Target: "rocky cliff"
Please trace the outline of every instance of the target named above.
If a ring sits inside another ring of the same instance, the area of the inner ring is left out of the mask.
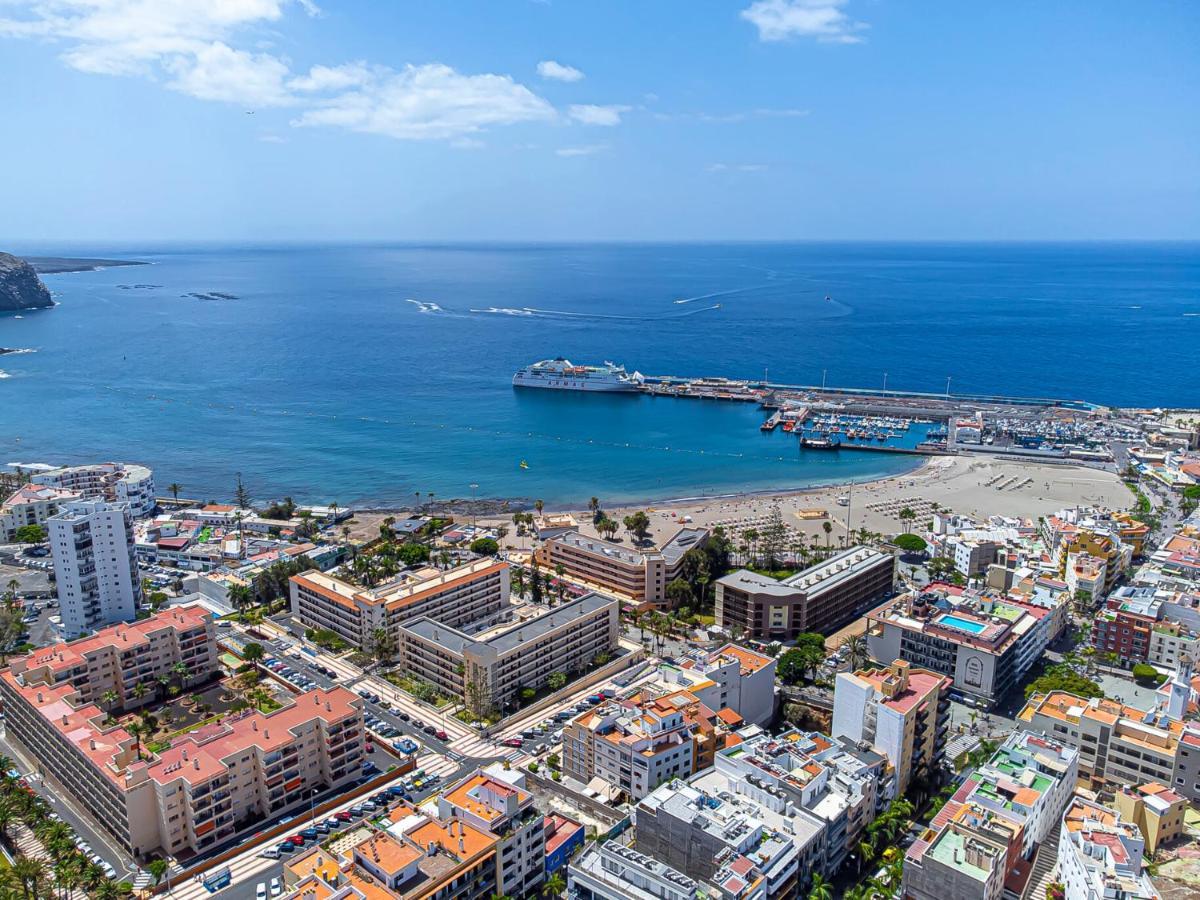
[[[0,252],[0,312],[49,307],[54,305],[50,293],[33,268],[26,262],[10,254]]]

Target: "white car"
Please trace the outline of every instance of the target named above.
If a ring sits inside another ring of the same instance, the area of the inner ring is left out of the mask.
[[[267,888],[265,883],[261,882],[257,884],[256,891],[256,900],[267,900]]]
[[[279,877],[275,877],[271,879],[270,886],[270,893],[271,897],[279,897],[282,893],[282,884]]]

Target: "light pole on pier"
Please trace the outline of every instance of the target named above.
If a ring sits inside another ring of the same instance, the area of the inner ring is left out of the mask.
[[[822,372],[822,383],[821,385],[823,391],[826,385],[826,378],[827,370],[823,369]]]
[[[950,394],[950,388],[952,376],[948,376],[947,379],[946,393],[946,397],[949,398]]]
[[[883,378],[883,391],[886,392],[887,388],[888,373],[884,371]]]

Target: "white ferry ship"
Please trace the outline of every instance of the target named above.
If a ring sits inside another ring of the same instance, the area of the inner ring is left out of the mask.
[[[561,357],[552,360],[544,360],[519,370],[513,377],[512,383],[514,387],[526,387],[567,390],[617,392],[638,390],[645,380],[639,372],[627,373],[624,367],[606,361],[603,366],[577,366]]]

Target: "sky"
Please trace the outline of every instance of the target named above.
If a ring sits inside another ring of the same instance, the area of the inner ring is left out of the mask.
[[[1200,239],[1200,3],[1184,0],[964,3],[959,0],[322,0],[0,0],[0,160],[5,186],[0,211],[2,241],[574,240],[870,239],[921,240]]]

